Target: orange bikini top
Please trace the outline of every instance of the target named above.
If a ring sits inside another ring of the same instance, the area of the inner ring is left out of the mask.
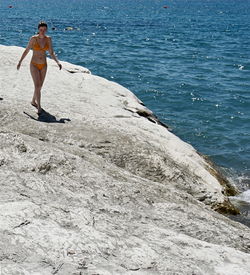
[[[48,41],[46,41],[46,43],[44,47],[45,48],[41,48],[37,40],[37,39],[36,37],[36,42],[33,47],[34,50],[44,50],[45,51],[49,49]]]

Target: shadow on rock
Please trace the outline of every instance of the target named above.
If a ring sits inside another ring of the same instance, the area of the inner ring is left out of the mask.
[[[29,114],[25,112],[23,113],[25,114],[32,119],[36,120],[37,121],[49,123],[65,123],[65,121],[72,121],[68,118],[60,118],[59,120],[53,115],[43,109],[42,110],[41,114],[38,115],[38,118],[36,118]]]

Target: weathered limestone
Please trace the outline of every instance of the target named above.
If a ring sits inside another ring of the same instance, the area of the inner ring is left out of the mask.
[[[36,110],[30,103],[33,92],[33,84],[29,69],[30,53],[24,61],[20,71],[16,71],[16,64],[24,48],[0,45],[0,52],[0,148],[0,274],[114,274],[250,274],[250,229],[244,225],[234,221],[219,213],[238,213],[226,196],[238,193],[236,187],[232,186],[211,161],[172,133],[168,126],[161,123],[153,113],[129,90],[116,83],[90,73],[86,68],[62,61],[63,68],[61,72],[53,60],[48,60],[48,70],[42,93],[42,106],[45,111],[38,119]]]

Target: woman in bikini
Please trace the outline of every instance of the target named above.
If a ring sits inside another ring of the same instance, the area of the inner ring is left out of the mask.
[[[47,24],[42,21],[38,25],[38,34],[31,37],[27,46],[21,57],[19,62],[17,66],[18,71],[23,60],[32,47],[33,51],[33,55],[31,59],[30,66],[30,71],[33,79],[34,85],[34,94],[32,99],[31,104],[38,109],[38,115],[40,115],[42,111],[41,104],[41,90],[45,77],[47,69],[46,55],[46,51],[49,51],[50,56],[55,60],[58,65],[61,71],[62,66],[55,55],[52,44],[52,40],[51,37],[45,35],[47,28]]]

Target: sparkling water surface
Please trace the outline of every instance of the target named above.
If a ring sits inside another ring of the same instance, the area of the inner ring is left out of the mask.
[[[250,56],[250,0],[174,0],[170,1],[156,0],[45,0],[25,0],[7,1],[0,2],[0,44],[26,46],[31,35],[36,34],[38,21],[45,20],[49,26],[48,35],[52,36],[54,49],[59,59],[87,67],[95,74],[119,83],[134,92],[157,117],[171,127],[174,134],[192,145],[199,151],[209,156],[214,162],[231,175],[242,191],[250,189]],[[243,199],[250,201],[250,194],[247,190]],[[66,30],[69,26],[73,29]]]

